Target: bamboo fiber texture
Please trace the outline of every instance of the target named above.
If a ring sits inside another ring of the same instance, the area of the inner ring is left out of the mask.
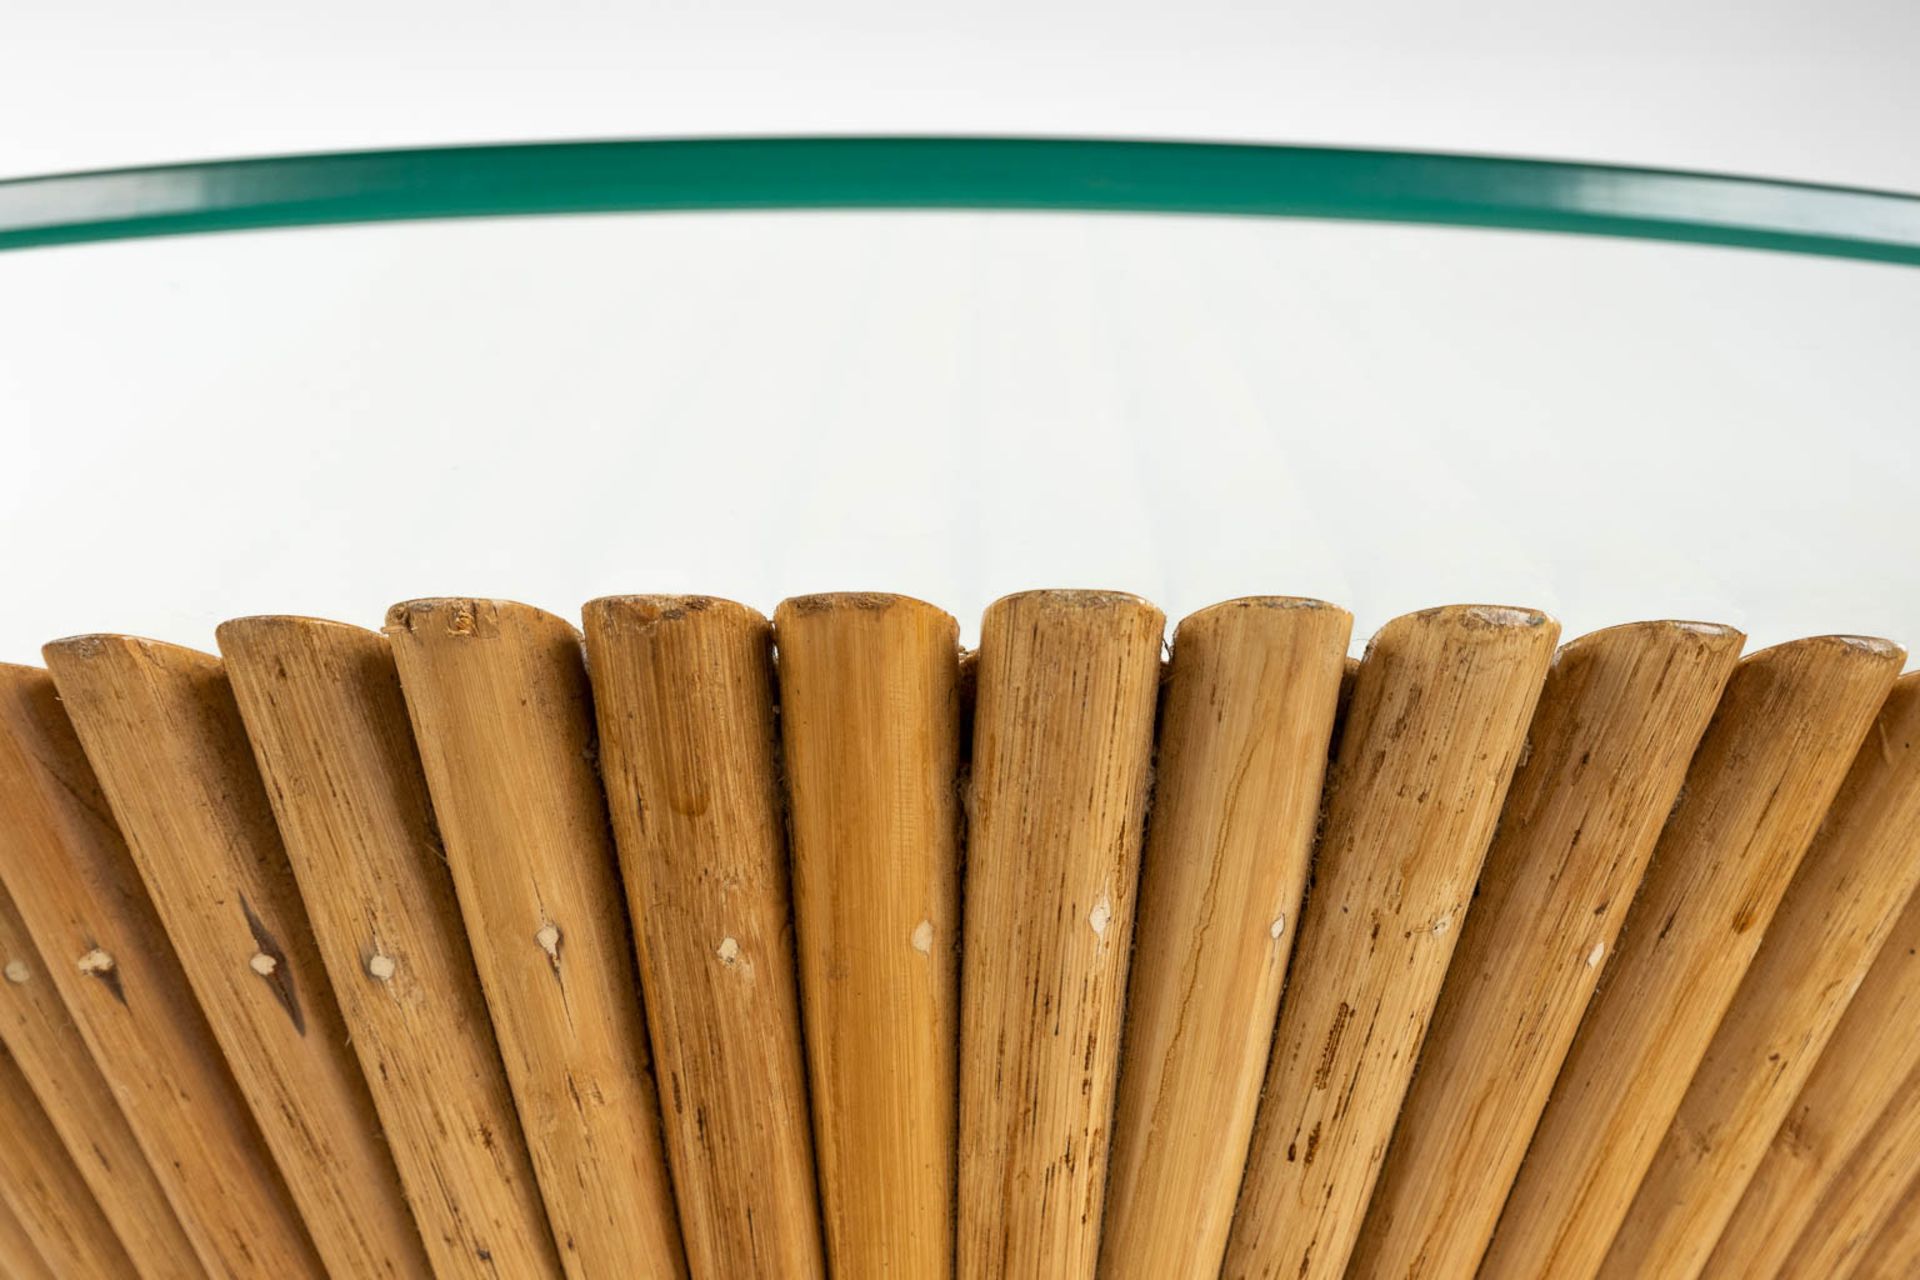
[[[1846,1280],[1910,1280],[1920,1273],[1920,1172],[1916,1174],[1897,1203],[1891,1206],[1884,1225],[1864,1247],[1858,1263]]]
[[[1886,1108],[1879,1114],[1828,1184],[1777,1273],[1781,1280],[1816,1280],[1845,1275],[1865,1259],[1864,1250],[1891,1220],[1920,1162],[1920,1074],[1910,1073]]]
[[[823,1221],[832,1273],[844,1280],[900,1276],[938,1280],[952,1269],[958,1025],[960,692],[957,621],[933,606],[899,596],[856,594],[802,597],[784,602],[775,613],[782,729],[790,807],[793,895]]]
[[[197,1002],[47,673],[35,668],[0,666],[0,873],[41,953],[56,958],[47,971],[121,1108],[206,1272],[223,1280],[265,1275],[287,1280],[324,1274],[302,1220]]]
[[[436,1277],[556,1277],[560,1270],[445,865],[388,640],[376,632],[311,619],[262,617],[227,622],[218,639],[319,945]]]
[[[1557,653],[1530,727],[1526,757],[1518,768],[1367,1214],[1351,1270],[1359,1274],[1441,1278],[1471,1274],[1491,1237],[1500,1208],[1686,772],[1686,768],[1739,655],[1742,636],[1728,628],[1681,622],[1652,622],[1612,628],[1574,639]]]
[[[56,642],[45,649],[48,667],[189,979],[328,1269],[362,1278],[428,1276],[426,1258],[315,944],[225,675],[217,658],[190,649],[122,636],[91,636]]]
[[[602,793],[593,766],[594,736],[591,704],[578,634],[567,622],[530,607],[504,601],[440,598],[399,604],[388,612],[387,627],[460,908],[561,1259],[575,1280],[684,1274],[681,1246],[660,1136],[655,1087]]]
[[[1100,1271],[1112,1280],[1217,1276],[1251,1134],[1310,858],[1351,625],[1347,612],[1314,600],[1264,597],[1227,602],[1186,618],[1177,627],[1160,719],[1154,801],[1143,865]]]
[[[1329,804],[1287,996],[1283,1002],[1223,1276],[1339,1277],[1345,1267],[1508,786],[1554,649],[1559,626],[1530,609],[1458,606],[1402,616],[1376,634],[1362,660],[1329,783]]]
[[[136,1280],[140,1275],[87,1186],[83,1176],[8,1050],[0,1046],[0,1167],[7,1175],[0,1182],[0,1196],[32,1242],[38,1255],[61,1276],[94,1280]]]
[[[761,1275],[803,1280],[825,1275],[792,934],[790,888],[776,764],[771,627],[756,610],[708,597],[642,596],[590,601],[585,616],[611,812],[629,892],[639,963],[661,1077],[667,1136],[692,1271],[702,1280]]]
[[[1602,1276],[1625,1280],[1657,1270],[1675,1280],[1692,1280],[1704,1266],[1716,1240],[1905,903],[1920,883],[1920,672],[1897,681],[1786,893],[1692,1081],[1601,1269]]]
[[[1146,807],[1164,616],[1139,598],[1115,593],[1048,591],[1005,597],[988,608],[982,624],[972,757],[962,982],[958,1274],[971,1280],[1008,1276],[1089,1277],[1096,1265],[1133,914]]]
[[[0,1194],[0,1275],[5,1275],[11,1280],[59,1280],[46,1263],[24,1225],[11,1209],[5,1194]]]
[[[1711,1253],[1703,1275],[1733,1279],[1778,1273],[1804,1231],[1817,1228],[1816,1218],[1831,1189],[1843,1178],[1849,1158],[1869,1142],[1874,1130],[1909,1080],[1920,1078],[1920,1037],[1912,1032],[1920,1023],[1920,893],[1908,901],[1753,1174]]]
[[[104,1215],[125,1248],[136,1273],[146,1280],[205,1276],[192,1247],[109,1087],[51,981],[50,967],[34,945],[10,895],[0,887],[0,1035]]]
[[[1580,1027],[1511,1192],[1480,1272],[1483,1280],[1551,1275],[1583,1280],[1597,1269],[1796,868],[1899,671],[1903,652],[1889,643],[1850,637],[1819,637],[1766,649],[1740,662],[1689,770],[1682,797],[1662,835],[1603,982]]]

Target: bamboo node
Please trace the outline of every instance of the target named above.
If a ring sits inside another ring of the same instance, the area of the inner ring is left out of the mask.
[[[90,974],[110,973],[115,967],[114,957],[97,947],[90,950],[77,959],[76,966],[80,972]]]
[[[15,984],[24,984],[31,978],[31,971],[29,967],[23,960],[13,959],[7,962],[4,968],[5,976],[8,981]]]

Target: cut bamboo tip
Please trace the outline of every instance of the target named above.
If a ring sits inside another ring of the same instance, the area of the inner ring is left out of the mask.
[[[1704,641],[1720,644],[1730,640],[1744,642],[1746,634],[1738,628],[1727,624],[1675,619],[1651,619],[1621,623],[1584,633],[1565,642],[1560,646],[1560,653],[1571,653],[1611,646],[1635,637],[1664,633],[1672,633],[1698,636]]]
[[[807,616],[820,613],[851,611],[887,611],[899,606],[946,615],[946,611],[917,598],[893,593],[855,591],[808,594],[786,598],[776,609],[776,615]]]
[[[427,597],[400,602],[391,606],[385,615],[384,630],[414,632],[437,627],[448,635],[490,639],[498,636],[503,617],[510,622],[537,620],[571,626],[560,616],[532,605],[501,598],[475,597]]]
[[[1101,589],[1041,588],[1010,594],[999,598],[989,606],[989,611],[1002,610],[1019,605],[1065,609],[1089,609],[1123,607],[1158,609],[1149,602],[1137,594]]]
[[[1769,664],[1827,650],[1833,650],[1857,655],[1860,660],[1871,665],[1903,664],[1907,651],[1904,646],[1886,638],[1847,634],[1829,634],[1788,640],[1747,654],[1742,660],[1741,666]]]
[[[1397,616],[1387,621],[1368,643],[1370,649],[1386,640],[1397,639],[1404,633],[1440,626],[1454,627],[1463,630],[1500,629],[1529,629],[1547,626],[1558,627],[1558,622],[1548,613],[1530,607],[1489,604],[1459,604],[1439,606]]]
[[[117,633],[88,633],[53,640],[42,646],[42,653],[50,665],[61,659],[87,661],[114,652],[136,653],[162,665],[180,668],[220,671],[221,665],[217,656],[186,645],[134,635]]]
[[[1181,626],[1204,619],[1243,609],[1299,610],[1312,611],[1330,610],[1342,613],[1349,612],[1336,605],[1317,598],[1284,596],[1246,596],[1229,599],[1203,608],[1181,619]]]
[[[582,607],[583,618],[594,620],[595,624],[641,631],[649,630],[662,623],[680,621],[692,615],[712,613],[718,617],[742,621],[751,626],[769,626],[766,616],[749,606],[722,598],[702,595],[631,594],[606,596],[590,600]]]
[[[951,632],[957,656],[959,621],[946,611],[926,601],[906,595],[872,592],[838,592],[789,597],[778,604],[773,614],[772,623],[777,654],[782,629],[792,632],[800,620],[824,615],[883,614],[897,611],[915,614]],[[740,609],[750,620],[761,617],[754,610],[725,601],[708,601],[707,608],[725,606]],[[606,602],[635,599],[674,599],[663,597],[614,597]]]

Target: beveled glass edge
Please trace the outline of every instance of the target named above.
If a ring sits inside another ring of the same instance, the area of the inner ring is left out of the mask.
[[[172,235],[425,219],[655,211],[919,209],[1061,210],[1349,220],[1541,231],[1730,246],[1920,266],[1920,196],[1716,174],[1455,154],[1228,143],[983,137],[770,137],[552,142],[262,157],[0,180],[0,250]]]

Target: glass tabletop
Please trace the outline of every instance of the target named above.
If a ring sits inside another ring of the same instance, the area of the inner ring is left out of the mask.
[[[853,210],[678,212],[411,222],[88,244],[0,255],[0,408],[10,464],[0,469],[1,660],[34,661],[43,640],[85,630],[127,630],[209,647],[214,622],[246,612],[298,612],[375,625],[392,600],[449,592],[516,597],[572,615],[582,599],[618,591],[711,591],[768,609],[787,594],[856,587],[918,594],[973,622],[987,599],[1037,584],[1128,588],[1179,614],[1234,594],[1315,594],[1353,607],[1360,637],[1397,612],[1462,599],[1534,605],[1559,615],[1569,634],[1633,618],[1678,616],[1736,623],[1758,644],[1834,630],[1920,641],[1913,338],[1920,330],[1920,274],[1898,265],[1703,245],[1310,218],[1166,217],[1127,211]],[[1774,217],[1769,235],[1831,237],[1833,216],[1898,260],[1907,204],[1866,202],[1819,210],[1716,206],[1724,222]]]

